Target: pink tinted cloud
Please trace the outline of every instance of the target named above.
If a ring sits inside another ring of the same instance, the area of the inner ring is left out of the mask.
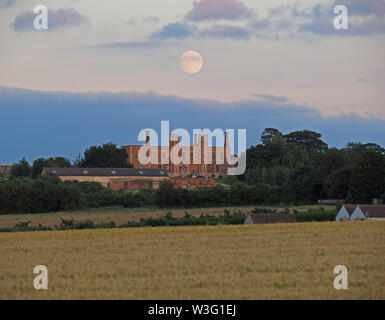
[[[226,20],[238,20],[252,16],[252,12],[244,4],[237,0],[202,0],[198,2],[194,2],[193,9],[187,14],[186,18],[189,20],[197,21],[225,19]]]

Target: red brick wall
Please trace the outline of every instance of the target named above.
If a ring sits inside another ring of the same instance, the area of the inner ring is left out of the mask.
[[[141,146],[122,146],[122,149],[126,150],[128,154],[128,162],[132,164],[134,168],[151,168],[155,169],[160,167],[168,172],[170,176],[180,176],[179,171],[182,166],[187,166],[187,174],[197,174],[197,175],[209,177],[213,175],[217,176],[226,176],[229,165],[226,161],[222,164],[218,164],[218,169],[217,171],[216,156],[216,147],[209,148],[212,153],[212,164],[181,164],[176,168],[171,164],[159,164],[161,165],[154,164],[142,165],[139,161],[137,156]],[[161,150],[159,146],[158,151],[158,157],[160,163],[161,159]],[[190,147],[190,156],[193,152],[193,147]],[[226,155],[224,155],[224,159],[226,159]],[[217,161],[220,163],[221,159]]]
[[[215,179],[211,178],[172,178],[170,179],[174,186],[178,187],[182,187],[186,188],[191,187],[215,187],[216,183]]]

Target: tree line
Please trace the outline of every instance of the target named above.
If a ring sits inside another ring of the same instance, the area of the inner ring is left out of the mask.
[[[130,167],[127,152],[113,143],[90,147],[73,162],[63,157],[38,158],[30,166],[25,157],[12,167],[10,176],[0,176],[0,214],[65,211],[118,205],[128,207],[153,206],[163,208],[214,207],[232,205],[265,205],[314,204],[319,199],[339,199],[353,203],[371,203],[374,198],[385,198],[385,150],[377,144],[348,143],[344,148],[329,148],[319,133],[307,130],[296,131],[285,134],[274,128],[267,128],[262,132],[259,143],[246,150],[247,168],[245,174],[232,179],[230,187],[201,188],[191,189],[176,188],[169,182],[162,183],[158,190],[145,189],[133,192],[123,190],[115,191],[107,189],[97,183],[69,181],[63,182],[55,176],[41,174],[44,167]]]
[[[339,199],[354,203],[371,203],[373,198],[385,199],[385,149],[375,143],[349,143],[343,148],[329,148],[319,133],[307,130],[297,131],[285,134],[274,128],[266,128],[261,135],[259,144],[251,147],[247,150],[247,166],[246,173],[239,178],[249,185],[266,185],[272,188],[287,189],[293,201],[315,202],[319,199]]]

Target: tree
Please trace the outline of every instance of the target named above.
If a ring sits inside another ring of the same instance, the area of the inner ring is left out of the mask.
[[[29,177],[31,174],[31,167],[25,157],[23,157],[19,162],[19,163],[13,165],[10,172],[12,176],[17,177]]]
[[[321,134],[313,131],[307,130],[303,130],[301,131],[295,131],[288,134],[284,136],[287,142],[297,144],[303,147],[308,153],[322,152],[326,151],[328,149],[328,145],[324,142],[321,139]]]
[[[282,139],[282,134],[278,129],[272,128],[265,128],[261,135],[261,136],[260,140],[263,145],[266,145],[273,142],[275,140]]]
[[[346,166],[335,171],[326,177],[324,181],[324,188],[329,199],[345,199],[347,198],[350,185],[351,176],[352,172],[352,167]]]
[[[128,155],[126,150],[118,148],[116,144],[111,142],[100,146],[92,146],[86,150],[84,154],[84,159],[80,160],[78,165],[82,167],[97,168],[123,168],[132,167],[128,162]]]
[[[176,197],[175,196],[175,189],[173,184],[169,181],[162,181],[156,193],[155,200],[156,203],[160,208],[171,207],[175,206]]]
[[[41,158],[37,159],[33,162],[32,169],[32,176],[33,178],[37,178],[42,172],[45,167],[71,167],[71,162],[67,159],[63,157],[58,157],[52,158],[52,157],[48,159]]]
[[[370,149],[368,149],[354,167],[351,176],[348,200],[355,203],[371,203],[372,199],[381,197],[385,192],[385,158],[381,151]]]

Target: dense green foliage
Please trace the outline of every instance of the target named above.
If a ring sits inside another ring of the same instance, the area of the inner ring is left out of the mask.
[[[319,199],[340,199],[355,203],[371,203],[372,199],[379,198],[385,198],[385,149],[375,144],[348,143],[346,147],[341,149],[333,148],[328,148],[327,144],[321,140],[321,134],[307,130],[291,132],[285,135],[275,128],[268,128],[263,131],[260,144],[253,146],[247,150],[247,169],[245,175],[239,178],[251,185],[261,184],[270,186],[272,193],[282,194],[281,190],[286,190],[286,196],[281,200],[289,200],[289,203],[314,203]]]
[[[128,168],[133,166],[128,161],[128,153],[123,149],[118,148],[116,144],[112,143],[108,143],[100,146],[92,146],[85,151],[83,158],[79,155],[76,160],[72,163],[69,159],[62,157],[39,158],[34,161],[31,166],[24,157],[17,163],[12,166],[10,174],[14,177],[30,177],[34,179],[38,178],[42,174],[44,167],[78,167],[101,168]]]
[[[100,146],[92,146],[84,152],[84,157],[77,160],[76,165],[80,167],[97,168],[121,168],[132,167],[128,162],[128,156],[127,152],[123,149],[118,148],[116,144],[111,142]]]
[[[73,211],[79,209],[105,207],[112,206],[139,207],[145,205],[152,205],[154,190],[141,190],[134,194],[123,190],[115,191],[105,188],[98,183],[88,182],[67,181],[63,182],[54,175],[44,175],[34,180],[29,178],[19,179],[12,178],[6,181],[0,182],[0,214],[37,213],[64,211]]]
[[[166,213],[164,216],[157,218],[140,219],[140,221],[130,221],[121,225],[117,226],[114,221],[109,221],[95,222],[91,220],[86,220],[76,221],[72,219],[61,219],[61,223],[53,228],[49,227],[45,227],[40,225],[36,226],[30,226],[30,222],[21,222],[11,228],[0,228],[0,232],[35,231],[58,230],[69,230],[92,229],[121,228],[153,227],[170,226],[187,226],[210,225],[217,225],[221,224],[226,225],[243,224],[246,217],[246,215],[240,212],[231,213],[227,210],[224,210],[224,214],[217,216],[202,214],[197,217],[193,216],[186,212],[184,216],[179,218],[173,216],[171,212]]]
[[[37,178],[42,172],[45,167],[71,167],[71,161],[63,157],[58,157],[52,158],[52,157],[48,159],[47,159],[42,158],[36,159],[33,163],[31,170],[32,176],[33,178]]]
[[[233,205],[282,205],[311,204],[320,199],[340,199],[353,203],[371,203],[372,199],[385,197],[385,149],[375,144],[350,143],[343,149],[329,148],[319,133],[307,130],[297,131],[285,134],[274,128],[266,128],[261,135],[260,143],[247,149],[247,170],[243,176],[221,179],[222,183],[230,185],[230,187],[200,188],[190,189],[176,188],[169,182],[162,183],[158,190],[149,190],[145,189],[134,192],[109,190],[96,183],[69,181],[63,182],[54,176],[41,176],[44,167],[67,167],[71,166],[90,167],[131,167],[127,162],[127,152],[111,142],[100,146],[92,146],[85,151],[83,158],[79,157],[72,165],[68,159],[61,157],[45,159],[39,158],[30,166],[25,158],[13,166],[9,176],[0,176],[0,214],[49,212],[73,210],[111,206],[137,207],[146,206],[156,206],[161,208],[218,207]]]
[[[294,214],[297,222],[312,222],[335,221],[337,213],[337,210],[329,211],[327,211],[321,208],[322,209],[310,209],[306,212],[295,212]]]
[[[24,222],[20,222],[13,227],[4,228],[0,228],[0,232],[12,232],[35,231],[64,230],[100,229],[121,228],[155,227],[172,226],[192,226],[215,225],[236,225],[243,224],[247,215],[241,212],[235,212],[231,213],[226,208],[223,215],[216,216],[205,214],[198,216],[193,216],[186,211],[184,217],[174,217],[171,212],[167,212],[164,216],[157,218],[143,218],[138,221],[131,221],[118,225],[112,220],[97,222],[90,220],[83,220],[65,219],[61,218],[61,223],[52,227],[43,226],[40,224],[36,226],[30,226],[30,221]],[[297,222],[310,222],[317,221],[319,222],[335,220],[336,211],[326,211],[322,209],[311,209],[306,212],[294,213]],[[255,208],[251,213],[261,213],[286,214],[290,212],[277,213],[273,210],[266,208]]]

